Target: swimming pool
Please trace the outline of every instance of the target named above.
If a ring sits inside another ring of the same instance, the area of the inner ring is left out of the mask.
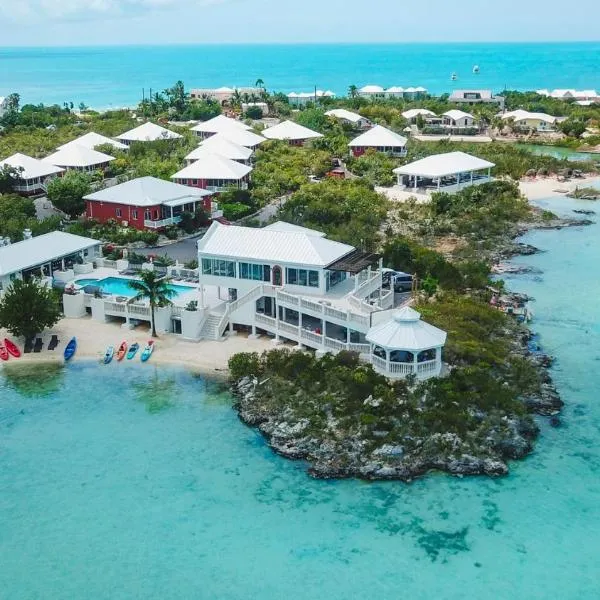
[[[135,296],[135,291],[129,285],[129,279],[114,277],[109,277],[102,279],[86,278],[75,280],[76,284],[83,287],[89,285],[93,285],[101,288],[106,293],[114,295],[131,297]],[[176,296],[193,291],[195,288],[188,286],[183,286],[169,283],[168,287],[175,291]]]

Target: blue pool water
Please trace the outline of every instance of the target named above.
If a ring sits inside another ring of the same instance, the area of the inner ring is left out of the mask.
[[[129,286],[128,279],[113,277],[101,279],[85,278],[76,280],[76,284],[80,286],[92,285],[97,286],[102,288],[103,292],[114,295],[132,297],[135,295],[135,291]],[[193,287],[170,284],[168,287],[176,292],[175,296],[193,291]]]
[[[4,600],[57,598],[107,600],[133,599],[304,600],[405,599],[584,600],[597,598],[600,587],[600,402],[600,330],[599,299],[600,224],[585,228],[530,233],[523,240],[541,247],[545,252],[517,260],[543,270],[543,274],[507,278],[512,288],[534,295],[535,328],[543,345],[558,358],[552,374],[566,402],[562,428],[552,429],[541,419],[542,434],[533,456],[512,466],[509,477],[456,479],[438,473],[410,484],[316,481],[307,477],[304,463],[287,461],[273,454],[256,432],[242,425],[231,408],[229,395],[205,378],[180,370],[137,363],[112,371],[79,360],[55,372],[37,365],[34,372],[0,371],[0,597]],[[569,215],[572,209],[596,205],[558,198],[541,205]]]

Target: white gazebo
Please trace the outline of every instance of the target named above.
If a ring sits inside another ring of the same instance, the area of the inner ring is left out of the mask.
[[[376,371],[388,377],[400,379],[414,374],[419,379],[425,379],[440,375],[442,368],[442,349],[445,344],[447,336],[446,332],[421,320],[421,314],[410,307],[405,306],[395,313],[393,318],[370,328],[366,335],[366,339],[370,345],[371,362]]]
[[[359,156],[365,153],[368,149],[372,149],[389,154],[393,156],[402,157],[406,155],[406,151],[407,138],[404,137],[380,125],[377,125],[352,140],[348,145],[354,156]]]
[[[176,139],[182,139],[181,135],[163,127],[150,122],[147,122],[118,136],[115,138],[128,146],[135,142],[150,142],[167,139],[171,140]]]
[[[0,162],[0,170],[6,167],[10,167],[16,171],[18,175],[15,179],[13,190],[19,192],[27,194],[42,191],[46,191],[46,185],[49,180],[64,172],[62,168],[20,153],[17,153]]]
[[[71,144],[66,146],[54,153],[42,159],[44,162],[61,167],[67,170],[75,170],[85,172],[89,172],[101,169],[105,169],[111,161],[116,159],[109,155],[84,146],[80,146],[76,144]]]
[[[292,145],[302,145],[307,141],[324,137],[321,133],[312,130],[290,120],[287,120],[272,127],[265,129],[262,133],[265,138],[273,140],[282,140],[287,141]]]
[[[398,185],[415,192],[424,191],[442,191],[452,193],[457,192],[465,187],[486,183],[492,180],[491,170],[496,164],[471,155],[460,151],[433,155],[394,169],[398,179]]]
[[[61,150],[73,145],[83,146],[90,149],[94,149],[99,146],[110,146],[114,149],[123,151],[128,150],[128,146],[120,142],[118,142],[110,138],[94,132],[89,132],[77,138],[58,147],[57,150]]]

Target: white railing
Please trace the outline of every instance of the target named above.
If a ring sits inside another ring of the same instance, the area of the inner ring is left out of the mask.
[[[125,313],[126,311],[126,305],[121,303],[111,302],[106,302],[104,303],[105,311],[108,311],[120,313]]]
[[[294,335],[297,337],[299,334],[299,326],[297,326],[287,323],[280,321],[279,324],[279,330],[286,333]]]
[[[97,267],[100,267],[116,269],[117,267],[117,261],[107,259],[103,258],[96,258],[95,260]]]
[[[302,329],[300,336],[302,340],[306,340],[314,343],[319,346],[323,346],[323,336],[314,332],[307,330]]]
[[[432,361],[427,361],[420,363],[418,363],[417,368],[417,373],[419,374],[436,372],[440,366],[437,360],[430,360]]]
[[[374,367],[375,367],[382,370],[387,371],[387,364],[386,360],[374,355],[371,356],[371,361]]]
[[[255,321],[258,323],[264,324],[274,329],[277,329],[277,321],[275,318],[269,317],[269,316],[257,313],[255,316]]]
[[[327,316],[341,320],[346,321],[348,318],[348,313],[335,309],[331,307],[325,306],[324,312],[325,316]]]
[[[349,351],[356,352],[362,354],[366,354],[370,353],[370,345],[368,344],[354,343],[350,343],[346,346]]]
[[[303,308],[316,312],[323,313],[325,305],[315,302],[301,298],[300,305]]]
[[[184,310],[182,307],[173,305],[172,308],[172,317],[181,318],[183,310]]]
[[[411,374],[415,372],[415,367],[414,363],[410,363],[390,362],[389,365],[389,372],[400,375],[407,375]]]
[[[347,349],[347,344],[339,340],[333,339],[334,338],[324,337],[324,343],[325,347],[335,350],[342,351]]]
[[[277,301],[282,303],[289,304],[294,306],[298,306],[300,301],[299,297],[291,295],[281,291],[278,291],[276,297],[277,297]]]
[[[382,274],[378,272],[375,276],[369,279],[363,283],[353,292],[350,294],[360,299],[363,299],[368,297],[374,292],[381,288],[382,282]]]
[[[181,216],[177,216],[159,220],[144,220],[144,227],[151,229],[156,229],[179,223],[181,220]]]
[[[149,306],[132,305],[133,304],[128,306],[128,310],[129,314],[134,315],[148,317],[150,316],[151,311]]]

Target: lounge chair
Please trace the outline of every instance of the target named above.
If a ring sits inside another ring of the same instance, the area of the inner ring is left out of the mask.
[[[50,350],[55,350],[58,345],[59,341],[57,335],[52,335],[49,343],[47,349]]]
[[[43,343],[42,338],[36,338],[35,343],[33,348],[33,352],[36,353],[37,353],[41,352],[43,345]]]
[[[31,353],[33,349],[34,340],[33,338],[29,338],[25,340],[24,349],[24,353]]]

